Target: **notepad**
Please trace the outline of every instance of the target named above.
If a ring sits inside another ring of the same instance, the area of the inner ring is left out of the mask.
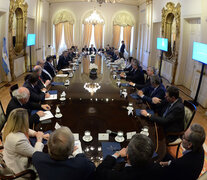
[[[40,121],[43,121],[54,117],[52,113],[50,112],[52,111],[44,111],[45,115],[42,117],[40,117]]]
[[[69,75],[67,74],[57,74],[56,77],[67,77]]]
[[[64,85],[64,82],[52,82],[51,84],[52,86],[59,85]]]
[[[58,91],[56,90],[51,90],[47,92],[51,95],[56,94],[57,94]]]
[[[47,100],[56,100],[57,98],[57,94],[51,94],[50,97],[44,99]]]

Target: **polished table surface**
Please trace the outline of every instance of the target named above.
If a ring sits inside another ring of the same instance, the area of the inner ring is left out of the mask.
[[[74,72],[74,76],[70,80],[70,86],[52,86],[51,90],[58,90],[58,100],[45,101],[51,105],[51,111],[55,116],[55,110],[58,105],[63,116],[60,118],[52,118],[52,123],[44,124],[40,123],[38,127],[45,131],[51,129],[53,130],[56,122],[63,126],[67,126],[71,129],[73,133],[79,133],[79,138],[81,142],[83,150],[92,147],[96,148],[93,151],[85,152],[87,156],[91,158],[95,162],[99,161],[99,160],[102,155],[97,149],[101,146],[102,141],[98,141],[98,133],[105,133],[107,129],[111,130],[115,132],[119,131],[123,131],[125,136],[125,141],[120,145],[123,147],[127,146],[129,140],[126,140],[126,133],[134,131],[139,132],[145,126],[149,126],[149,135],[156,147],[157,141],[154,123],[149,122],[145,118],[137,117],[133,115],[128,116],[128,110],[125,108],[128,106],[129,102],[133,104],[134,109],[139,108],[145,108],[146,104],[138,104],[137,101],[130,97],[129,94],[136,90],[132,88],[126,88],[128,93],[127,99],[120,97],[120,90],[125,88],[119,88],[116,84],[116,80],[113,79],[112,72],[107,66],[103,57],[96,55],[95,62],[98,68],[97,73],[97,79],[93,80],[89,78],[89,71],[90,60],[89,56],[83,57],[79,65],[78,69]],[[158,127],[158,135],[159,133],[158,142],[159,146],[157,151],[158,155],[157,161],[163,158],[166,152],[166,144],[162,127]],[[90,92],[83,88],[85,83],[99,83],[101,87],[94,94],[88,93]],[[86,143],[82,139],[86,130],[90,131],[93,138],[91,142]],[[66,93],[66,100],[61,102],[59,99],[60,95],[64,90]],[[56,77],[55,82],[63,82],[68,78]],[[115,142],[114,137],[116,136],[110,135],[109,142]]]

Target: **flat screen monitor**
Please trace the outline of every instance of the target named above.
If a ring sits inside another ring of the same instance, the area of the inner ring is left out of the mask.
[[[164,38],[157,38],[157,49],[160,50],[164,51],[168,51],[168,39]]]
[[[193,50],[192,59],[198,61],[202,63],[207,64],[207,44],[200,43],[198,42],[194,42],[193,45]]]
[[[27,37],[27,46],[31,46],[35,45],[36,38],[36,34],[28,34]]]

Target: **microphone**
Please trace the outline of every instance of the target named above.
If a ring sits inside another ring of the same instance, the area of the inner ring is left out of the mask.
[[[106,133],[110,134],[114,134],[117,135],[117,132],[114,132],[110,130],[106,130]]]

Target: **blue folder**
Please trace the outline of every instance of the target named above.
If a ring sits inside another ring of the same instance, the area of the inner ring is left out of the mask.
[[[143,109],[136,109],[136,114],[137,116],[141,116],[141,112],[139,112]],[[152,115],[154,114],[154,111],[149,109],[145,110]]]
[[[30,137],[29,139],[32,146],[35,146],[35,144],[37,141],[36,137]],[[44,134],[48,134],[46,133],[51,134],[52,132],[52,130],[47,130],[49,131],[44,132]],[[42,143],[45,145],[46,143],[47,145],[47,140],[43,139]]]
[[[131,86],[127,83],[121,83],[121,86],[124,87],[128,87]]]
[[[49,93],[51,95],[57,94],[58,91],[56,90],[50,90]]]
[[[53,86],[60,85],[64,85],[64,82],[52,82],[51,85]]]
[[[133,93],[129,95],[134,99],[139,99],[141,97],[136,94],[138,93]]]
[[[102,148],[103,158],[105,159],[107,155],[112,155],[117,151],[121,150],[121,146],[120,143],[114,142],[102,142],[101,145],[102,143]],[[117,160],[117,162],[123,162],[124,160],[124,158],[119,157]]]

